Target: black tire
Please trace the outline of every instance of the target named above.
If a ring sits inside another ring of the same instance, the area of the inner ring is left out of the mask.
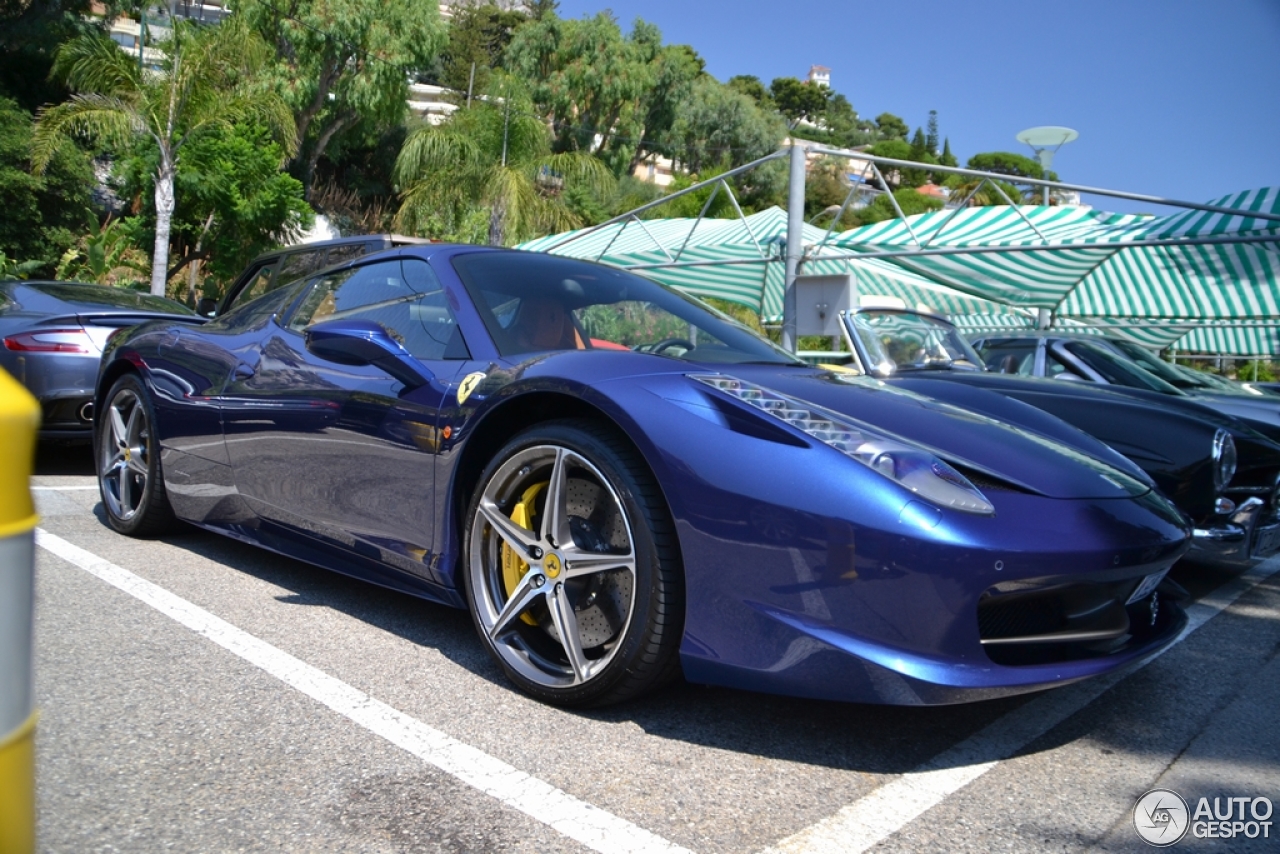
[[[95,463],[101,495],[108,523],[118,532],[135,537],[154,536],[171,529],[175,519],[163,481],[154,409],[145,385],[136,374],[126,374],[117,380],[108,392],[103,409],[95,419]]]
[[[678,650],[683,626],[683,580],[674,530],[662,497],[644,461],[626,440],[590,421],[559,421],[539,425],[521,433],[498,452],[482,474],[466,516],[465,567],[467,602],[481,640],[509,678],[525,692],[544,702],[565,706],[599,706],[623,701],[656,687],[679,674]]]

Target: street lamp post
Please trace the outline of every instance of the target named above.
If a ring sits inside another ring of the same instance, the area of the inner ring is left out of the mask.
[[[1055,126],[1040,126],[1027,129],[1017,134],[1016,139],[1032,148],[1044,171],[1047,179],[1054,155],[1061,146],[1078,138],[1078,132],[1070,128]],[[1044,186],[1043,191],[1043,204],[1047,206],[1049,202],[1049,186]]]

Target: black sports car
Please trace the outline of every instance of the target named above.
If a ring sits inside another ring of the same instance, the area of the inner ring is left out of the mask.
[[[1138,464],[1195,523],[1193,560],[1237,565],[1280,552],[1280,445],[1242,421],[1200,404],[1184,395],[1122,385],[1099,386],[1085,381],[1035,378],[989,370],[982,357],[947,319],[925,312],[892,308],[862,308],[842,314],[843,324],[857,369],[907,388],[1015,423],[1026,423],[1020,411],[995,411],[988,396],[973,396],[974,389],[991,390],[1054,415],[1098,439]],[[1035,358],[1034,345],[1026,352],[988,351],[1008,360]]]
[[[1185,395],[1208,407],[1235,417],[1274,440],[1280,440],[1280,399],[1256,390],[1216,382],[1195,371],[1184,371],[1162,360],[1134,342],[1112,337],[1054,329],[1016,334],[987,334],[972,339],[975,348],[989,364],[1000,364],[1003,371],[1029,376],[1086,381],[1105,385],[1135,388],[1173,396]]]

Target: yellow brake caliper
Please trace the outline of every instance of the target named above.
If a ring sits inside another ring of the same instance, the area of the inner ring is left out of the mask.
[[[501,560],[503,580],[506,595],[510,597],[529,567],[504,540],[501,549]],[[533,530],[533,522],[535,503],[538,496],[547,486],[547,481],[530,486],[526,489],[510,515],[512,522],[527,530]],[[537,621],[526,612],[520,618],[529,625],[537,625]]]

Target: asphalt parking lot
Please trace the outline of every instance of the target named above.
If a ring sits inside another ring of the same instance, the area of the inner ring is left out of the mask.
[[[632,851],[747,852],[1149,850],[1134,826],[1134,804],[1147,791],[1163,787],[1181,795],[1192,813],[1200,802],[1269,812],[1266,820],[1246,815],[1232,839],[1184,837],[1176,849],[1278,851],[1280,775],[1280,557],[1238,574],[1180,565],[1173,574],[1196,595],[1187,634],[1163,654],[1130,671],[1032,696],[948,708],[890,708],[805,701],[682,684],[628,705],[590,712],[566,712],[529,700],[510,687],[484,653],[467,615],[348,579],[192,528],[153,542],[116,536],[103,522],[88,449],[42,446],[32,484],[41,518],[37,538],[38,836],[42,852],[255,851],[457,852]]]

